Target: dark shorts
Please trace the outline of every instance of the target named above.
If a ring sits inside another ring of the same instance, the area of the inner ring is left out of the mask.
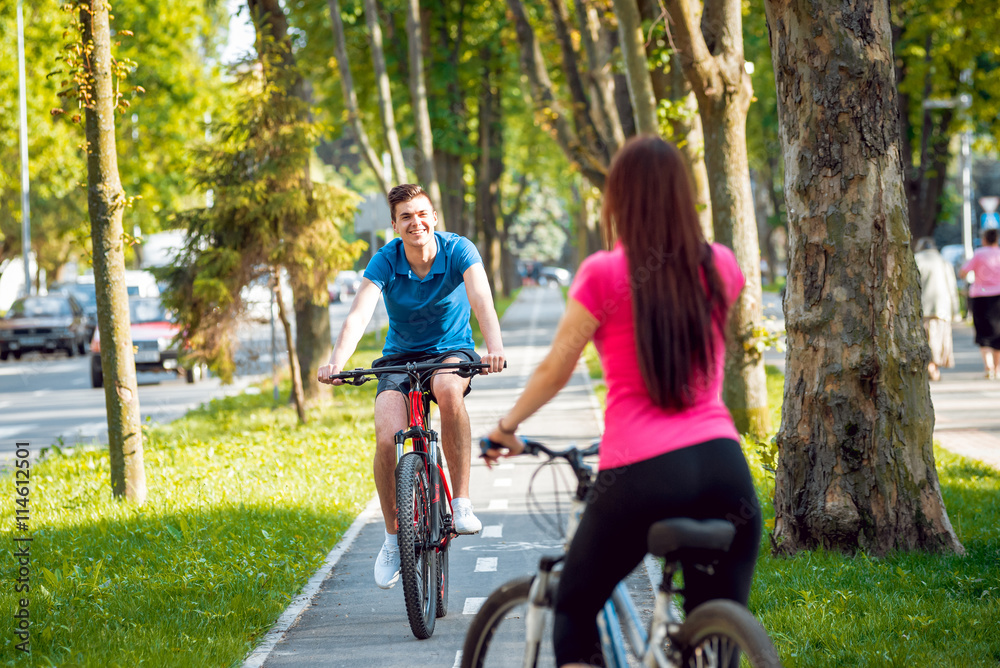
[[[375,360],[372,364],[372,368],[401,365],[411,362],[419,363],[440,362],[450,358],[457,358],[461,361],[479,362],[481,358],[473,349],[459,349],[442,353],[403,353],[384,356]],[[405,395],[410,391],[410,377],[405,373],[380,374],[377,387],[377,395],[385,391],[397,391]],[[469,384],[466,388],[464,395],[468,395],[471,390],[471,379]]]
[[[973,317],[975,332],[975,341],[977,345],[994,349],[1000,349],[1000,296],[985,296],[983,297],[973,297],[969,299],[969,304]]]

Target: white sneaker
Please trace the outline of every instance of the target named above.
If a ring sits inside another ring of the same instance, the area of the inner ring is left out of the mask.
[[[453,527],[455,532],[459,534],[474,534],[480,532],[482,528],[482,522],[474,515],[471,502],[463,503],[455,503],[456,499],[453,502]]]
[[[400,555],[398,545],[391,545],[385,541],[375,561],[374,570],[374,576],[377,586],[382,589],[389,589],[393,587],[398,580],[400,575]]]

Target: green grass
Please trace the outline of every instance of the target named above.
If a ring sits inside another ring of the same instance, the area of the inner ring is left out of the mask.
[[[238,664],[306,582],[375,491],[371,473],[374,436],[371,414],[374,386],[338,390],[335,401],[312,410],[308,426],[299,426],[293,409],[284,404],[273,409],[270,387],[257,394],[216,400],[169,425],[147,429],[145,469],[150,497],[141,509],[110,499],[107,448],[54,450],[31,467],[31,665],[118,666],[227,666]],[[9,631],[0,640],[5,665],[26,665]],[[0,591],[0,606],[9,612],[16,608],[12,586]],[[359,351],[352,361],[364,366],[379,353],[371,348]],[[5,582],[14,582],[13,559],[5,559],[3,571]],[[4,513],[0,527],[9,536],[14,512]]]
[[[762,291],[767,292],[780,293],[786,284],[786,278],[780,276],[776,278],[774,283],[764,283],[762,286]]]
[[[952,523],[967,552],[966,556],[900,553],[878,558],[862,554],[852,556],[821,551],[802,553],[792,558],[772,558],[765,535],[756,569],[750,607],[771,635],[786,668],[799,666],[824,667],[997,666],[1000,661],[1000,571],[996,565],[1000,552],[1000,474],[984,465],[935,448],[935,454],[942,492]],[[757,485],[766,523],[773,526],[773,479],[756,467]]]

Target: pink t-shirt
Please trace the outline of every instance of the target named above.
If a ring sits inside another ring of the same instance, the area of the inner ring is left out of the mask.
[[[961,267],[961,271],[966,272],[971,270],[975,272],[975,281],[971,284],[969,296],[974,297],[995,296],[1000,294],[1000,247],[994,246],[984,246],[975,250],[974,255]]]
[[[692,406],[681,411],[663,409],[654,404],[643,381],[637,358],[629,274],[625,252],[620,243],[611,251],[600,251],[582,262],[568,295],[577,301],[601,322],[593,339],[601,361],[608,389],[604,432],[600,455],[600,468],[605,469],[633,464],[684,447],[719,438],[739,439],[732,418],[721,397],[725,351],[722,333],[715,331],[716,359],[706,386],[696,397]],[[726,291],[727,307],[735,301],[746,282],[732,251],[720,244],[713,244],[714,261]]]

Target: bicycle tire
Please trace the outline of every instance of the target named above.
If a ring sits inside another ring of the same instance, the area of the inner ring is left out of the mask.
[[[674,639],[682,657],[682,666],[686,668],[699,668],[703,666],[739,667],[741,655],[745,656],[752,668],[780,668],[781,664],[776,649],[759,621],[743,606],[731,600],[716,599],[705,602],[693,610],[681,627]]]
[[[436,550],[424,548],[430,544],[430,499],[428,482],[423,458],[417,453],[408,453],[401,459],[397,468],[396,485],[398,536],[400,555],[400,575],[409,625],[415,637],[419,639],[429,639],[433,633],[436,617]]]
[[[451,539],[451,535],[444,535],[443,548],[436,553],[436,616],[440,618],[446,616],[448,608],[448,595],[450,582],[449,577],[449,558]],[[440,526],[443,527],[448,513],[448,504],[446,498],[443,494],[438,504],[440,520]]]
[[[551,645],[552,625],[551,609],[548,610],[540,634],[540,641],[529,647],[527,643],[525,620],[530,589],[534,578],[530,576],[509,581],[493,591],[480,608],[473,620],[465,637],[461,659],[461,668],[511,668],[529,666],[556,665]],[[533,659],[524,659],[532,653]]]

